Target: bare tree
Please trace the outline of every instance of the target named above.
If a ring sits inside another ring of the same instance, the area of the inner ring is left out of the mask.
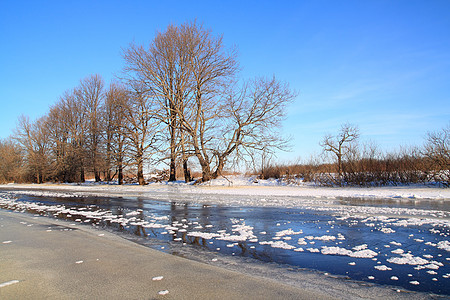
[[[19,142],[26,151],[26,160],[30,169],[34,177],[35,182],[41,183],[48,179],[50,166],[49,155],[49,150],[50,146],[48,136],[48,132],[46,128],[46,116],[40,118],[34,122],[30,122],[28,117],[22,116],[18,120],[18,125],[16,129],[15,139]]]
[[[189,67],[187,53],[183,44],[186,34],[184,26],[180,27],[170,25],[165,32],[159,32],[150,46],[146,49],[142,46],[132,44],[124,52],[124,58],[126,62],[125,72],[127,73],[127,78],[133,85],[138,84],[142,87],[142,93],[150,93],[152,97],[159,102],[161,108],[155,116],[162,122],[166,124],[169,138],[169,150],[170,168],[169,181],[176,180],[177,139],[178,133],[177,108],[185,99],[188,93],[191,73]]]
[[[347,123],[342,125],[340,130],[338,134],[334,136],[329,134],[325,136],[320,144],[324,151],[333,153],[336,156],[338,168],[338,174],[340,178],[342,175],[342,164],[344,155],[348,152],[351,148],[352,143],[356,141],[359,137],[359,131],[358,127]]]
[[[100,119],[104,96],[103,94],[104,82],[100,75],[95,74],[81,80],[79,87],[76,88],[75,93],[77,98],[86,114],[85,125],[86,130],[85,139],[86,154],[87,162],[91,170],[94,174],[95,180],[97,182],[101,180],[100,176],[101,164],[102,161],[101,156],[102,128]]]
[[[77,99],[75,90],[68,90],[62,95],[57,103],[51,107],[48,115],[47,122],[48,137],[51,144],[51,157],[53,161],[54,169],[54,176],[57,181],[68,182],[81,181],[82,183],[85,179],[85,171],[86,151],[85,147],[86,135],[86,113],[81,102]]]
[[[103,120],[105,124],[106,158],[106,166],[107,164],[105,180],[110,181],[117,175],[119,185],[123,184],[123,172],[125,164],[126,150],[126,130],[127,126],[125,114],[127,106],[129,102],[128,97],[128,93],[124,86],[117,83],[111,83],[106,94],[106,100]],[[112,174],[112,169],[115,169],[114,174]]]
[[[21,147],[11,138],[7,138],[9,139],[0,140],[0,183],[16,182],[22,180],[22,173],[23,155]]]
[[[217,142],[218,136],[211,135],[221,119],[223,105],[220,96],[233,81],[238,68],[235,51],[224,49],[222,37],[213,36],[209,30],[205,30],[194,22],[180,26],[180,38],[179,47],[182,51],[185,63],[190,75],[188,88],[183,101],[179,101],[176,106],[180,124],[180,129],[188,135],[193,154],[197,158],[202,169],[202,179],[206,181],[212,179],[213,173],[211,169],[211,164],[214,160],[213,155],[217,160],[219,156],[212,153],[211,142],[215,136]],[[220,133],[216,130],[215,135]]]
[[[288,86],[279,82],[275,78],[271,79],[260,78],[252,81],[237,90],[233,89],[222,97],[198,97],[193,107],[189,110],[192,114],[180,114],[183,127],[190,136],[191,145],[202,169],[202,181],[207,181],[216,178],[222,174],[225,164],[232,155],[237,160],[244,159],[255,151],[264,151],[269,154],[275,149],[283,149],[286,145],[285,141],[279,133],[278,129],[284,116],[285,108],[295,95]]]
[[[51,145],[51,154],[54,166],[54,176],[55,180],[62,182],[66,182],[70,181],[67,163],[67,158],[69,151],[69,132],[66,118],[65,117],[62,101],[62,99],[53,106],[50,109],[48,116],[47,128]]]
[[[430,165],[429,169],[432,169],[432,174],[436,181],[440,182],[446,186],[450,186],[450,124],[439,131],[433,132],[429,132],[427,135],[425,148],[424,153]]]
[[[142,93],[140,87],[135,87],[134,91],[129,91],[128,101],[122,104],[122,108],[126,122],[126,126],[124,129],[127,139],[130,144],[130,150],[134,159],[134,163],[137,169],[137,178],[140,185],[145,185],[144,172],[144,164],[145,158],[157,152],[158,147],[157,142],[161,141],[160,130],[161,132],[159,120],[155,118],[158,108],[145,93]]]
[[[85,181],[86,159],[87,156],[86,151],[86,124],[87,114],[82,104],[76,96],[77,92],[76,90],[70,90],[65,92],[61,98],[59,103],[62,115],[62,120],[65,124],[64,128],[67,134],[67,145],[65,154],[65,161],[64,163],[66,168],[68,181],[74,181],[83,182]]]
[[[281,83],[274,78],[270,79],[264,78],[258,78],[248,82],[236,93],[229,94],[225,100],[223,109],[224,113],[223,119],[227,120],[220,136],[223,137],[223,147],[221,151],[216,151],[217,160],[218,160],[217,168],[213,175],[215,177],[221,174],[227,157],[233,154],[239,160],[244,159],[247,155],[254,151],[270,153],[277,149],[284,151],[287,145],[286,141],[278,131],[285,116],[285,111],[286,107],[295,96],[286,84]]]

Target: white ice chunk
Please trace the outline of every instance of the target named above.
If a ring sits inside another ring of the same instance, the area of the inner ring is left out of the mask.
[[[392,270],[392,268],[388,267],[385,265],[376,265],[378,266],[374,266],[374,268],[381,271],[385,271]]]
[[[391,251],[391,253],[398,254],[403,254],[404,252],[404,250],[402,249],[398,249]]]
[[[414,265],[425,265],[429,263],[429,261],[420,257],[415,257],[411,254],[407,253],[408,254],[402,254],[402,257],[394,257],[387,259],[388,262],[396,264],[401,264],[401,265],[405,264]]]
[[[352,248],[353,250],[357,251],[367,249],[368,245],[366,244],[361,244],[363,245],[356,246]]]

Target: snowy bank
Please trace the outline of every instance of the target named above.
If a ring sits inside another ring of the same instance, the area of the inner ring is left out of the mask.
[[[222,178],[201,185],[195,186],[180,181],[172,182],[151,183],[145,186],[105,184],[89,182],[80,184],[16,184],[0,185],[0,189],[40,190],[70,192],[76,195],[94,195],[115,196],[119,195],[138,196],[150,196],[163,193],[178,194],[223,195],[262,196],[268,197],[275,196],[298,197],[314,199],[320,198],[327,199],[338,199],[349,198],[369,200],[387,199],[403,201],[408,200],[434,200],[445,201],[450,200],[450,189],[420,185],[385,187],[319,187],[307,184],[295,185],[280,185],[274,180],[263,180],[241,176],[231,176],[226,179]]]

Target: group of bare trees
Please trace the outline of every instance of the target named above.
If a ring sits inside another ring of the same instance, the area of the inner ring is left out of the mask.
[[[273,150],[283,146],[283,141],[276,132],[284,115],[285,107],[295,96],[286,85],[279,82],[275,79],[259,78],[243,83],[237,79],[238,65],[235,51],[224,48],[222,37],[213,36],[211,32],[192,22],[179,26],[169,26],[165,32],[158,33],[152,44],[148,47],[133,44],[123,53],[126,62],[124,80],[135,89],[136,94],[151,105],[151,119],[161,126],[154,127],[154,136],[165,136],[170,175],[169,180],[176,180],[176,162],[181,160],[183,167],[185,180],[189,182],[189,174],[187,166],[188,159],[193,157],[200,167],[202,174],[201,181],[207,181],[215,178],[222,174],[225,164],[231,160],[244,159],[249,153],[267,148]]]
[[[144,175],[145,166],[167,164],[169,168],[169,182],[178,179],[177,166],[181,164],[185,181],[192,180],[188,165],[198,165],[202,175],[198,182],[208,181],[222,174],[226,165],[246,158],[258,151],[273,151],[284,146],[284,141],[277,131],[284,116],[286,106],[296,95],[285,85],[273,78],[258,78],[244,82],[237,77],[239,68],[236,53],[233,49],[226,49],[221,36],[215,36],[196,22],[170,27],[158,33],[148,47],[132,44],[123,51],[125,66],[119,79],[106,87],[100,75],[92,75],[80,81],[79,86],[65,92],[45,116],[31,122],[27,117],[20,117],[14,139],[21,152],[21,162],[26,171],[26,178],[39,183],[50,180],[62,182],[84,182],[87,176],[92,176],[96,181],[117,179],[120,185],[124,179],[124,169],[134,170],[139,184],[145,184]]]
[[[98,75],[93,75],[80,81],[79,85],[73,89],[66,91],[46,115],[34,121],[30,121],[27,117],[23,116],[19,118],[14,138],[21,147],[28,174],[29,179],[39,183],[49,180],[65,182],[83,182],[88,174],[92,174],[96,181],[100,181],[101,173],[106,175],[115,165],[111,160],[107,161],[107,157],[111,157],[107,136],[111,134],[111,128],[104,126],[110,122],[108,112],[108,101],[109,95],[105,92],[103,79]]]
[[[23,171],[22,167],[23,165],[23,160],[22,149],[11,139],[4,140],[0,140],[0,183],[11,182],[22,181],[22,177]]]

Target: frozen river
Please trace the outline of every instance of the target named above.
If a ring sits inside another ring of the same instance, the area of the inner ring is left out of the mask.
[[[112,197],[72,195],[68,197],[59,194],[4,190],[0,195],[0,208],[60,218],[72,223],[95,226],[102,230],[116,231],[128,238],[153,248],[211,263],[234,265],[256,264],[267,265],[270,273],[270,268],[298,271],[311,270],[344,279],[389,286],[396,288],[445,295],[450,295],[450,241],[450,201],[428,200],[408,201],[351,199],[292,198],[296,205],[291,207],[258,205],[246,206],[238,205],[240,195],[183,195],[178,193],[136,197]],[[252,196],[249,203],[282,202],[287,203],[291,198]]]

